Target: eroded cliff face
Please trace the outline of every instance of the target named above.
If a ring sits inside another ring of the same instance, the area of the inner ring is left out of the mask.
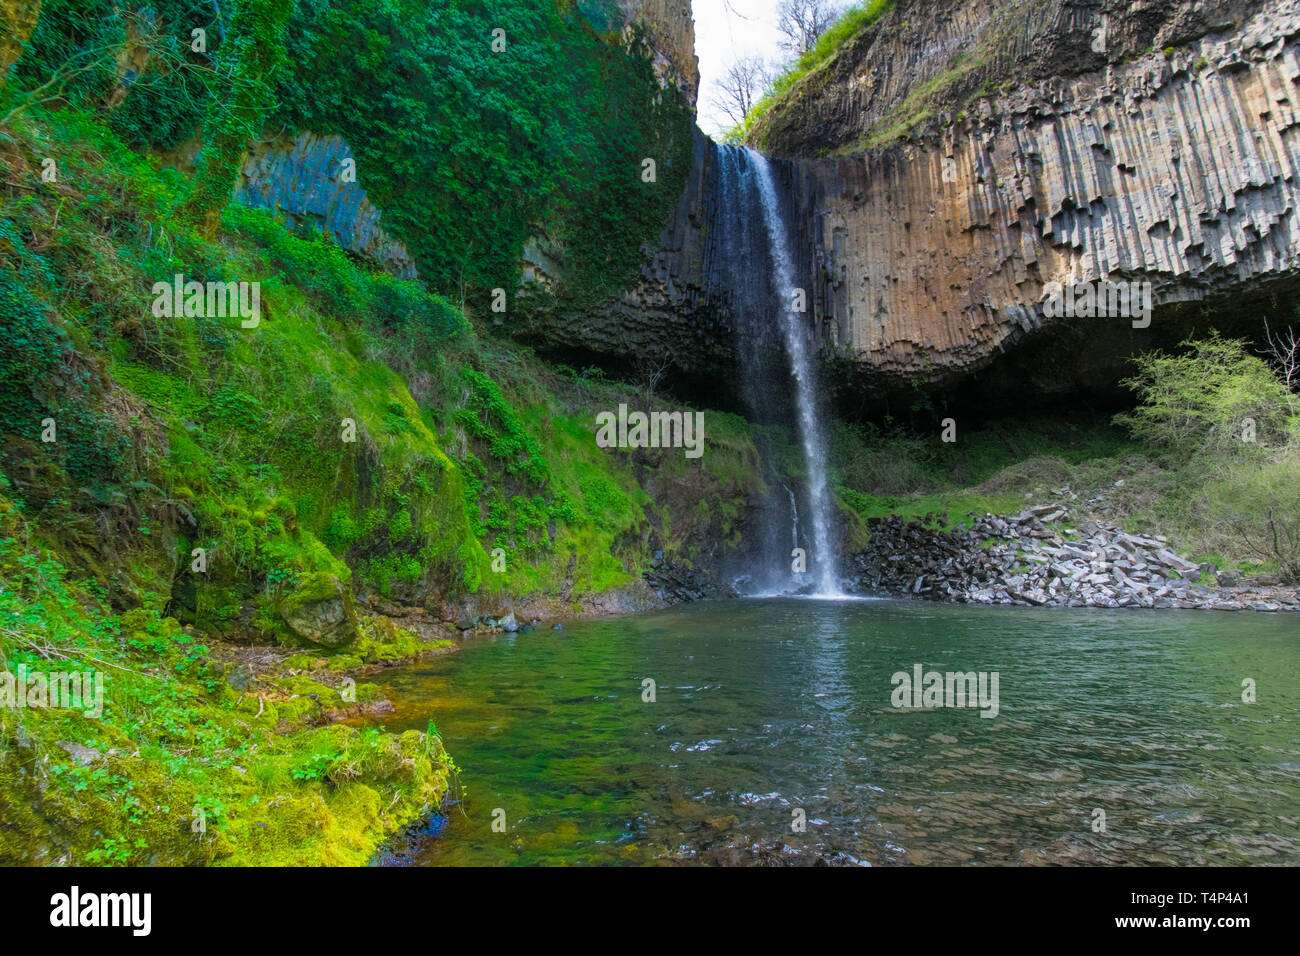
[[[1170,3],[1049,0],[900,0],[896,7],[800,84],[756,126],[752,144],[779,158],[774,164],[809,304],[808,318],[854,399],[888,396],[919,384],[975,386],[1001,397],[1114,393],[1130,356],[1212,325],[1229,328],[1285,307],[1300,275],[1300,228],[1295,219],[1299,143],[1294,102],[1300,71],[1300,0],[1176,0]],[[679,371],[726,379],[738,347],[737,291],[720,282],[716,267],[728,224],[719,207],[716,148],[700,138],[687,190],[633,287],[619,300],[548,332],[549,341],[635,364],[638,356],[671,357]],[[1152,314],[1056,315],[1050,296],[1079,282],[1131,288],[1150,295]]]
[[[715,145],[695,128],[690,173],[678,203],[655,248],[644,250],[644,259],[634,283],[624,293],[589,310],[560,309],[532,318],[523,332],[530,340],[567,357],[585,355],[627,373],[668,365],[698,383],[732,365],[735,356],[734,313],[728,306],[729,290],[714,270],[720,214]],[[531,243],[525,254],[525,277],[547,281],[564,270],[543,243]]]
[[[756,124],[750,139],[771,154],[808,156],[860,151],[867,146],[882,145],[908,131],[947,127],[973,99],[995,101],[1011,89],[1053,78],[1064,80],[1130,63],[1143,55],[1177,47],[1213,32],[1230,33],[1266,5],[1258,0],[900,0],[873,25],[848,41],[831,61],[802,79],[790,96],[780,99]]]
[[[640,24],[647,32],[650,47],[654,52],[655,69],[661,84],[671,83],[680,89],[693,109],[697,100],[699,85],[698,59],[695,54],[694,23],[690,0],[618,0],[625,26]]]
[[[1300,229],[1295,216],[1300,150],[1294,100],[1300,73],[1300,0],[1172,0],[1166,3],[1101,0],[903,0],[776,104],[753,131],[754,145],[779,158],[775,167],[809,305],[808,321],[858,397],[885,395],[917,385],[999,381],[1000,390],[1065,395],[1113,390],[1128,357],[1212,324],[1227,327],[1283,308],[1300,283]],[[520,332],[566,362],[587,356],[620,371],[670,364],[689,379],[726,389],[737,351],[737,294],[715,268],[728,225],[720,210],[716,147],[696,131],[691,172],[674,213],[629,290],[596,308],[554,309]],[[310,137],[255,154],[246,168],[245,199],[299,216],[315,216],[353,247],[404,275],[410,260],[380,229],[378,212],[336,181],[331,163],[346,147]],[[689,0],[594,0],[609,32],[644,26],[661,83],[677,85],[692,103],[699,83]],[[1050,310],[1052,291],[1080,283],[1149,283],[1152,316],[1070,317]],[[565,251],[550,244],[543,228],[521,253],[521,277],[550,286],[564,275]]]
[[[1017,370],[1038,390],[1067,392],[1087,376],[1113,380],[1126,356],[1196,322],[1233,318],[1247,299],[1260,300],[1290,289],[1300,264],[1297,177],[1300,149],[1295,102],[1300,74],[1300,5],[1292,0],[1151,3],[950,1],[903,2],[770,115],[755,135],[769,149],[784,157],[792,223],[813,302],[812,318],[829,350],[849,357],[867,390],[889,390],[903,383],[955,381],[1010,349],[1034,357]],[[1050,315],[1052,283],[1150,282],[1154,309],[1149,330],[1125,315],[1085,320]],[[1076,355],[1073,363],[1047,346],[1053,339]],[[1212,311],[1186,308],[1204,301]]]
[[[584,356],[613,366],[624,375],[671,366],[700,383],[731,365],[734,356],[733,315],[718,304],[725,293],[711,280],[713,247],[709,236],[718,211],[714,145],[694,127],[689,173],[673,213],[653,247],[644,248],[639,274],[625,292],[592,308],[561,308],[532,316],[516,331],[529,342],[572,361],[582,362]],[[694,24],[690,0],[617,0],[619,19],[605,25],[628,31],[638,26],[645,31],[660,85],[675,87],[694,111],[699,89],[698,59],[694,50]],[[521,272],[524,284],[539,282],[551,290],[559,286],[565,275],[565,250],[541,233],[522,249]],[[648,184],[646,188],[663,188],[661,184]]]

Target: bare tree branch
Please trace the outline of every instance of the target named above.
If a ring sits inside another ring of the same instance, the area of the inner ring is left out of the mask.
[[[671,370],[673,363],[673,357],[671,351],[665,351],[661,358],[645,357],[640,360],[637,367],[638,381],[645,399],[648,403],[652,403],[657,389],[664,376]]]
[[[742,20],[751,21],[755,18],[746,16],[738,12],[730,1],[732,0],[724,0],[724,5],[731,14]]]
[[[1277,368],[1288,390],[1294,393],[1300,386],[1300,339],[1294,327],[1288,327],[1285,333],[1280,332],[1275,335],[1269,327],[1266,318],[1265,326],[1268,348],[1261,350],[1263,354],[1270,358]],[[1293,409],[1295,404],[1288,399]]]
[[[786,37],[781,46],[797,57],[811,50],[820,36],[835,22],[839,14],[839,4],[831,0],[781,0],[777,12],[777,29]]]
[[[719,81],[718,106],[736,126],[743,124],[748,113],[770,85],[770,74],[763,60],[755,55],[738,58],[729,66]]]

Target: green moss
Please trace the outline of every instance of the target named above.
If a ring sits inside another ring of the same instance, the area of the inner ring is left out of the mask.
[[[77,711],[5,708],[0,720],[0,863],[309,865],[364,863],[384,837],[442,803],[452,765],[438,739],[414,732],[397,735],[339,726],[311,729],[323,706],[341,704],[337,690],[304,677],[273,678],[261,697],[234,693],[199,646],[172,620],[142,610],[115,617],[44,552],[0,540],[0,568],[9,586],[0,590],[0,614],[23,629],[3,632],[0,649],[8,666],[41,667],[38,647],[54,642],[77,667],[107,667],[104,713],[92,720]],[[91,748],[88,762],[76,760],[59,742]],[[405,646],[411,639],[393,629],[387,635]],[[13,513],[6,498],[0,512]]]

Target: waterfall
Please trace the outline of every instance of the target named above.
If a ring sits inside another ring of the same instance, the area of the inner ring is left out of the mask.
[[[799,548],[798,529],[798,514],[797,499],[793,491],[787,486],[783,485],[785,488],[789,497],[792,517],[791,537],[792,543],[792,548]]]
[[[812,542],[806,553],[815,596],[841,597],[832,524],[833,511],[826,471],[827,446],[822,432],[815,349],[804,313],[794,311],[795,290],[801,289],[771,165],[760,153],[744,148],[719,146],[717,154],[719,208],[713,237],[713,294],[729,304],[736,319],[740,362],[746,394],[757,422],[779,421],[790,412],[789,402],[778,402],[780,396],[793,394],[793,425],[802,451]],[[769,555],[764,574],[754,578],[806,591],[807,578],[792,579],[787,556],[774,553],[781,535],[773,524],[787,519],[769,508],[761,547]],[[790,504],[794,546],[798,547],[798,508],[792,494]],[[783,388],[780,383],[787,376],[793,388]]]

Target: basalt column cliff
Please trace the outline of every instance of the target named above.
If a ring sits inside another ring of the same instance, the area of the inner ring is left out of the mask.
[[[1257,319],[1294,278],[1300,242],[1296,219],[1298,142],[1294,99],[1300,70],[1300,13],[1295,2],[1117,3],[990,3],[979,0],[903,1],[782,100],[753,132],[757,145],[790,158],[802,253],[825,341],[855,361],[859,381],[879,389],[906,380],[942,381],[975,370],[1006,349],[1027,349],[1014,377],[1040,391],[1068,391],[1114,380],[1119,358],[1209,320]],[[1128,318],[1050,319],[1044,307],[1050,285],[1098,280],[1150,282],[1155,306],[1151,329],[1134,329]]]
[[[859,398],[886,394],[905,386],[975,381],[1007,398],[1025,388],[1060,396],[1113,389],[1129,354],[1178,340],[1192,329],[1258,319],[1288,302],[1300,256],[1296,170],[1300,157],[1295,100],[1300,68],[1300,5],[1292,0],[1125,3],[1102,0],[902,0],[774,103],[749,132],[749,144],[772,156],[796,240],[799,281],[809,284],[809,320]],[[611,355],[670,354],[681,369],[700,373],[728,363],[734,340],[733,290],[721,289],[713,276],[717,225],[717,155],[701,135],[687,189],[634,289],[557,337]],[[1148,282],[1154,307],[1149,328],[1126,317],[1053,318],[1045,307],[1053,284]]]

